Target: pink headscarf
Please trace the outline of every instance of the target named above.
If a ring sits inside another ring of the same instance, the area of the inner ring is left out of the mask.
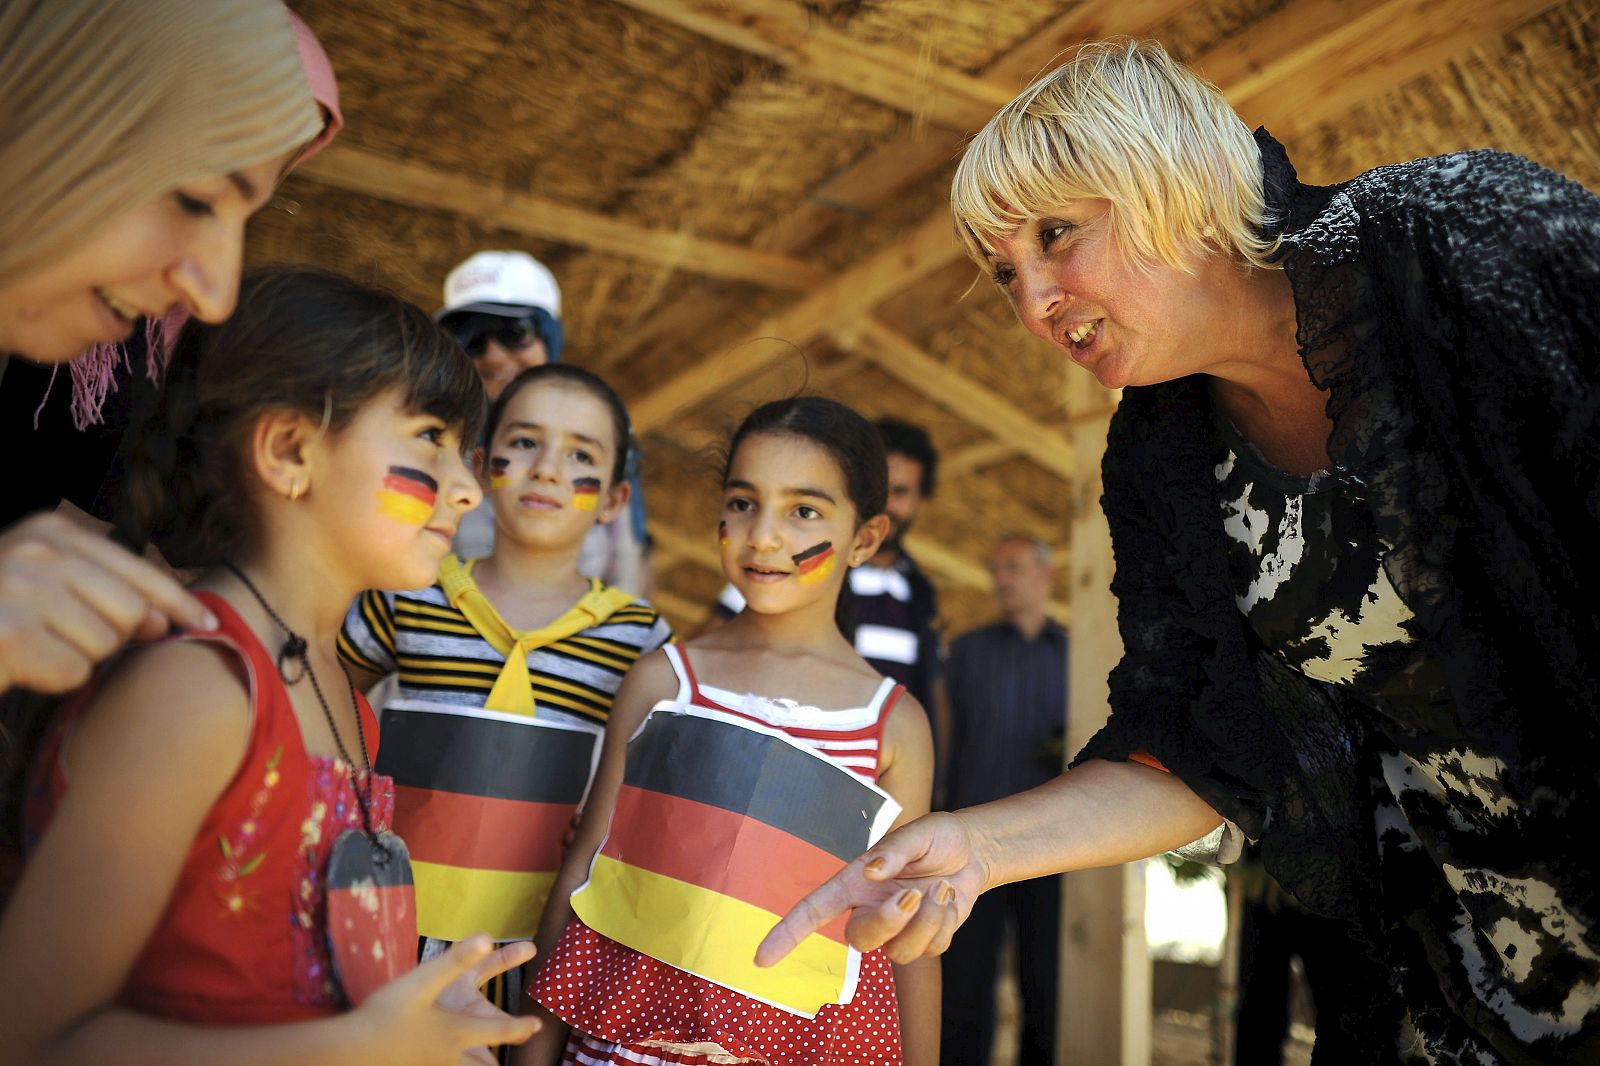
[[[290,164],[291,168],[315,155],[331,142],[343,125],[337,80],[329,58],[313,32],[295,12],[288,12],[303,72],[316,102],[322,109],[325,122],[322,131],[303,148]],[[114,373],[119,365],[125,366],[129,355],[121,344],[99,344],[68,364],[72,385],[71,412],[75,427],[80,431],[103,420],[103,404],[116,386]],[[146,373],[153,382],[158,379],[172,344],[189,314],[178,308],[161,319],[147,319],[144,328],[147,352]],[[55,380],[54,372],[35,415],[35,428]]]

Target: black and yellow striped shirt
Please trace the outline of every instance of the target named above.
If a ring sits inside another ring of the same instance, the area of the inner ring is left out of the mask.
[[[461,611],[451,605],[439,584],[422,590],[402,592],[369,591],[359,597],[349,612],[338,641],[340,655],[353,666],[379,675],[397,674],[399,701],[481,709],[504,665],[504,657],[480,635]],[[636,599],[599,624],[530,652],[527,663],[535,703],[541,715],[603,725],[623,676],[637,659],[673,639],[669,625],[646,600]]]

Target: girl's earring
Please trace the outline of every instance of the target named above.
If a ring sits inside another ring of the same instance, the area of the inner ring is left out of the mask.
[[[297,480],[291,482],[288,494],[288,498],[292,501],[297,501],[303,493],[303,485]]]

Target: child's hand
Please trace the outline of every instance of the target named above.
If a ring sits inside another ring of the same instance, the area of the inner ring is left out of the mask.
[[[532,944],[516,943],[491,953],[492,941],[481,935],[462,942],[377,991],[355,1013],[369,1031],[370,1061],[400,1066],[457,1066],[464,1061],[494,1066],[495,1060],[487,1047],[503,1044],[521,1044],[531,1036],[540,1023],[532,1017],[512,1017],[488,1004],[477,990],[480,983],[532,958]]]
[[[483,996],[482,986],[494,977],[530,962],[537,951],[532,941],[516,941],[505,945],[486,956],[469,971],[452,982],[439,996],[435,1003],[442,1009],[452,1010],[478,1017],[493,1018],[503,1014]]]

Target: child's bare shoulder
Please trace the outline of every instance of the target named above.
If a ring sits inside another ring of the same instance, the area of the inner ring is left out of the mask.
[[[676,688],[676,673],[669,659],[666,649],[666,644],[645,654],[635,661],[628,671],[625,682],[631,689],[655,689],[663,687]]]
[[[112,668],[86,707],[87,720],[113,715],[129,727],[165,729],[218,729],[243,735],[247,728],[250,696],[245,669],[237,652],[224,644],[203,638],[164,641],[130,651]]]

